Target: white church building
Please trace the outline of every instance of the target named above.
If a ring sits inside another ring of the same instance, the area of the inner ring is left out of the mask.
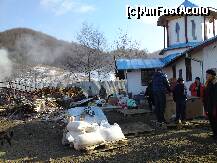
[[[211,11],[209,16],[161,16],[158,20],[157,25],[164,28],[164,48],[159,53],[159,58],[141,59],[122,59],[116,60],[116,67],[120,75],[122,73],[127,81],[127,88],[128,92],[134,95],[138,94],[143,91],[145,91],[148,82],[151,78],[156,68],[162,68],[164,73],[167,74],[168,79],[182,77],[185,81],[186,86],[189,87],[196,77],[200,77],[202,82],[206,82],[205,81],[206,70],[210,68],[217,69],[217,38],[216,34],[217,28],[216,22],[217,16],[217,12]],[[186,0],[180,5],[184,5],[186,7],[199,7],[194,4],[187,0]]]

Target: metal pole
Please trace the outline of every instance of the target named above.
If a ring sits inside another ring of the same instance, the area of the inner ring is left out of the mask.
[[[128,94],[128,81],[127,77],[128,79],[127,75],[127,71],[126,69],[124,75],[125,73],[126,86],[126,90]]]
[[[201,69],[202,73],[201,76],[202,82],[204,85],[205,80],[204,82],[204,73],[203,75],[204,70],[203,66],[203,62],[199,63],[201,64]]]

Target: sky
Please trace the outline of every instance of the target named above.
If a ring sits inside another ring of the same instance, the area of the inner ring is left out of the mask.
[[[117,40],[119,31],[118,29],[122,29],[122,31],[127,33],[132,40],[137,40],[140,44],[140,49],[146,49],[150,52],[156,51],[163,48],[163,28],[157,26],[157,17],[145,17],[139,20],[137,19],[128,19],[126,15],[126,5],[134,6],[159,7],[157,6],[168,7],[177,7],[185,0],[0,0],[0,32],[10,29],[20,27],[30,28],[47,34],[55,37],[58,39],[68,41],[76,41],[76,36],[80,29],[83,22],[86,22],[92,25],[104,34],[107,41],[107,49],[110,49],[115,40]],[[199,6],[207,7],[211,6],[217,8],[217,2],[214,0],[189,0],[193,3]]]

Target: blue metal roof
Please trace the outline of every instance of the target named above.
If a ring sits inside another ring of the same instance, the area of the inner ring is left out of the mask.
[[[194,7],[198,7],[198,6],[187,0],[186,0],[179,6],[184,5],[184,7],[188,7],[193,8]]]
[[[164,66],[164,63],[160,60],[162,59],[119,59],[117,60],[116,61],[116,65],[118,70],[122,70],[137,69],[145,69],[156,68],[160,68]]]
[[[122,70],[139,69],[144,69],[157,68],[161,68],[168,64],[172,61],[178,57],[182,55],[182,53],[173,53],[163,58],[155,59],[120,59],[116,60],[116,65],[118,70]]]
[[[176,59],[177,58],[183,55],[181,54],[183,53],[174,53],[172,54],[171,54],[161,59],[164,64],[164,66],[165,66]]]
[[[176,48],[181,48],[194,47],[201,43],[202,42],[190,42],[186,43],[178,43],[171,45],[168,47],[163,49],[159,54],[160,55],[161,55],[165,52],[169,50],[178,49]]]

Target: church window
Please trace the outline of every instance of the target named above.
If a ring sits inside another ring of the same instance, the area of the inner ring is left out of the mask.
[[[176,23],[176,29],[175,29],[177,37],[177,42],[179,42],[180,38],[179,39],[180,33],[180,28],[179,23]]]
[[[193,40],[196,40],[197,39],[196,34],[196,25],[194,20],[191,20],[192,26],[192,34]]]
[[[186,81],[192,81],[192,73],[191,60],[190,58],[186,58],[185,60],[186,72]]]
[[[205,28],[204,31],[205,29],[204,36],[204,40],[208,39],[207,38],[207,24],[205,24]]]

